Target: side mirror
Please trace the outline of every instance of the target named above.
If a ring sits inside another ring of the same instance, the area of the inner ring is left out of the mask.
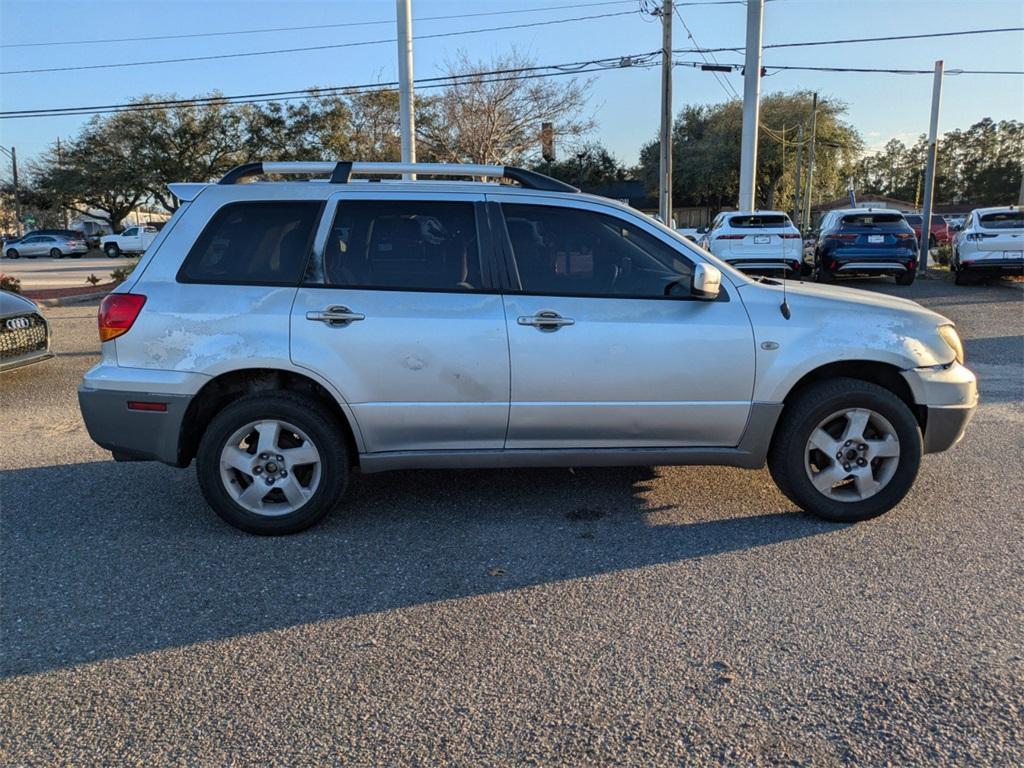
[[[696,233],[699,234],[706,234],[708,230],[708,228],[703,226],[696,229]]]
[[[693,297],[706,300],[713,300],[718,297],[721,285],[722,276],[720,270],[713,266],[701,263],[696,263],[693,269],[690,292]]]
[[[958,232],[963,230],[963,226],[959,224],[955,224],[950,227],[951,231]]]

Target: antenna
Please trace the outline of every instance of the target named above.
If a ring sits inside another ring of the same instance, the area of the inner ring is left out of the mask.
[[[791,311],[788,304],[786,282],[787,284],[787,277],[783,276],[782,278],[783,294],[783,300],[780,306],[780,310],[784,318],[788,320],[791,316]]]

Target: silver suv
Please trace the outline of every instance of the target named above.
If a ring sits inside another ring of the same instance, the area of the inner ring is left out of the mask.
[[[531,171],[501,166],[322,162],[267,163],[239,166],[216,184],[171,184],[181,204],[128,279],[99,308],[102,359],[85,376],[78,395],[89,434],[118,460],[157,460],[182,468],[196,460],[199,483],[210,506],[230,524],[260,535],[297,532],[317,522],[341,500],[352,473],[412,468],[709,464],[768,469],[783,492],[799,507],[832,521],[857,521],[881,514],[900,502],[914,481],[922,454],[948,449],[959,440],[977,404],[976,379],[963,364],[962,344],[950,321],[910,301],[850,289],[750,279],[649,217]],[[240,182],[266,176],[297,175],[305,181]]]

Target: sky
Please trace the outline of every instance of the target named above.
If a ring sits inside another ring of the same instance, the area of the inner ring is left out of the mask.
[[[394,0],[245,0],[162,0],[49,2],[45,0],[0,0],[0,70],[66,67],[394,39]],[[227,95],[333,85],[360,84],[397,79],[396,43],[207,61],[72,71],[0,75],[0,111],[120,103],[147,93],[195,96],[218,90]],[[597,0],[412,0],[414,36],[628,12],[624,15],[415,41],[414,74],[422,79],[444,73],[444,65],[463,51],[472,59],[487,61],[514,48],[543,64],[557,64],[654,51],[661,47],[660,22],[638,12],[639,0],[594,4]],[[818,40],[1024,26],[1023,0],[770,0],[765,5],[764,44]],[[810,89],[848,104],[847,120],[860,131],[870,151],[894,137],[910,142],[928,129],[933,76],[779,71],[762,80],[762,93]],[[976,36],[765,50],[763,65],[882,67],[931,69],[939,58],[948,69],[1024,69],[1024,32]],[[593,136],[624,163],[635,164],[641,146],[656,136],[660,112],[660,69],[608,70],[590,77],[588,106],[598,126]],[[1024,76],[960,75],[945,77],[939,132],[966,127],[984,117],[1024,120]],[[740,47],[746,38],[743,3],[677,2],[680,14],[700,47]],[[86,118],[61,116],[0,121],[0,145],[17,147],[19,159],[29,160],[59,137],[72,138]],[[673,107],[723,102],[729,88],[711,73],[688,67],[674,68]],[[217,32],[380,21],[385,23],[295,31],[132,42],[80,44],[87,40]],[[673,40],[674,48],[694,47],[677,16]],[[719,61],[742,63],[740,53],[718,53]],[[742,94],[742,76],[721,74]],[[46,42],[61,44],[18,48],[15,44]],[[4,177],[10,175],[6,158],[0,158]],[[472,17],[489,11],[523,11]],[[456,16],[450,19],[428,20],[429,16]]]

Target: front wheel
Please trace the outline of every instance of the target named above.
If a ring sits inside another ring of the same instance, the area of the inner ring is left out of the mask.
[[[109,258],[116,258],[120,256],[120,250],[119,246],[115,243],[109,243],[104,246],[104,251]]]
[[[265,535],[279,535],[299,532],[319,522],[336,504],[344,492],[348,482],[349,464],[345,441],[335,417],[319,401],[281,390],[272,394],[253,394],[237,400],[215,416],[201,439],[197,456],[197,475],[204,497],[217,514],[228,523],[246,532]]]
[[[910,269],[896,275],[895,280],[898,285],[904,286],[908,286],[912,284],[916,277],[916,270]]]
[[[768,458],[770,473],[783,494],[805,511],[830,521],[850,523],[873,518],[891,509],[904,498],[916,478],[922,453],[922,437],[917,421],[907,405],[889,390],[872,383],[854,379],[838,378],[808,386],[787,405],[773,439]]]
[[[50,250],[50,256],[55,259],[60,259],[63,257],[63,253],[59,248],[54,248]]]

